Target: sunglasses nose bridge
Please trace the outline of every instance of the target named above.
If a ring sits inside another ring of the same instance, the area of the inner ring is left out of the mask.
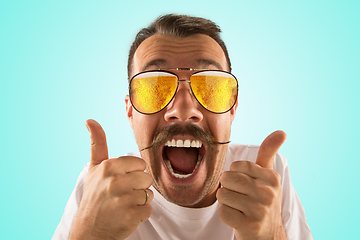
[[[189,121],[198,122],[202,120],[203,116],[201,112],[197,108],[197,102],[193,95],[189,85],[186,85],[191,82],[188,80],[178,80],[179,85],[177,91],[174,96],[165,113],[164,117],[166,121],[178,121],[182,122]]]
[[[178,80],[179,84],[181,82],[186,82],[190,83],[190,80],[188,79],[184,79],[182,80]]]
[[[192,95],[192,93],[190,81],[189,79],[181,79],[183,80],[178,79],[178,85],[177,92],[175,94],[175,98],[176,96],[179,91],[183,91],[184,89],[184,91],[189,93],[191,97]]]

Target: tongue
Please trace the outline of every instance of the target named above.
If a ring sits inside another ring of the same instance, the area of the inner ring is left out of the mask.
[[[194,169],[197,162],[198,154],[198,150],[194,148],[172,147],[165,147],[165,153],[171,164],[175,172],[184,172],[188,174],[192,172]]]

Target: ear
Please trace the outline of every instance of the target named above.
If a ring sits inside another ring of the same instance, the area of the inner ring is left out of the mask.
[[[126,109],[127,117],[129,121],[131,128],[133,128],[133,109],[129,96],[130,95],[126,95],[125,97]]]
[[[235,117],[237,108],[238,106],[238,100],[237,98],[235,105],[231,108],[229,112],[230,112],[231,123],[232,123]]]

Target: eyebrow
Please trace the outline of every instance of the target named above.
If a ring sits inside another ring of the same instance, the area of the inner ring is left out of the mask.
[[[197,65],[199,65],[202,67],[200,68],[205,68],[209,66],[210,65],[216,66],[215,67],[219,70],[223,70],[223,68],[220,63],[217,62],[213,60],[209,59],[200,59],[196,60]]]
[[[161,69],[163,65],[165,65],[167,61],[164,59],[155,59],[151,61],[144,65],[141,69],[141,71],[144,71],[153,66],[155,66],[159,69]]]
[[[200,68],[204,69],[211,65],[215,66],[217,69],[222,70],[223,70],[223,68],[220,63],[210,59],[200,58],[202,59],[198,59],[194,62],[196,62],[196,68]],[[144,71],[153,66],[155,66],[159,69],[160,69],[168,62],[164,59],[154,59],[144,65],[141,69],[141,71]],[[181,65],[180,67],[182,67]]]

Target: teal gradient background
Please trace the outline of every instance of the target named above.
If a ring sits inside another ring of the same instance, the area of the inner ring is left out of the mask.
[[[231,141],[236,143],[260,144],[267,135],[278,129],[284,130],[289,136],[279,151],[288,158],[294,186],[301,199],[306,212],[308,222],[315,239],[354,239],[360,235],[359,225],[360,179],[358,175],[360,167],[358,153],[359,146],[360,32],[359,1],[277,1],[162,1],[25,1],[16,0],[0,2],[0,55],[1,157],[0,178],[1,186],[0,211],[0,230],[2,239],[50,239],[61,217],[67,200],[84,165],[89,161],[90,151],[89,133],[83,123],[91,117],[101,123],[107,135],[110,155],[117,156],[137,149],[130,126],[125,115],[124,97],[127,93],[127,78],[126,69],[128,50],[135,34],[161,14],[172,13],[188,14],[208,18],[216,22],[223,30],[222,36],[227,46],[232,60],[233,72],[239,80],[240,88],[239,105],[232,132]]]

